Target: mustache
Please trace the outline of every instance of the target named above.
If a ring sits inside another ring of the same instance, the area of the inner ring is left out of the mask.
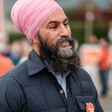
[[[74,42],[73,38],[68,36],[64,36],[59,39],[57,41],[55,45],[55,46],[59,46],[60,44],[66,41],[68,41],[72,47],[73,46],[75,45],[73,44]]]

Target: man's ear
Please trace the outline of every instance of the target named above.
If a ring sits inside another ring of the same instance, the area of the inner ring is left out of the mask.
[[[40,53],[39,52],[39,46],[40,42],[38,37],[39,36],[35,35],[32,41],[32,47],[36,52],[39,56]]]
[[[38,36],[36,35],[35,35],[32,41],[34,41],[32,42],[38,44],[39,42]]]

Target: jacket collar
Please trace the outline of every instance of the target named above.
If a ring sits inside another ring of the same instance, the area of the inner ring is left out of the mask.
[[[32,50],[29,55],[28,58],[27,63],[28,73],[29,77],[31,75],[33,75],[37,73],[46,67],[46,65],[36,52],[33,50]]]

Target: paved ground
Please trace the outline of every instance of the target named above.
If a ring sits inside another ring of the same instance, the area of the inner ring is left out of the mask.
[[[104,110],[104,112],[112,112],[112,90],[110,90],[107,96],[103,97],[99,96],[99,99],[102,106]]]

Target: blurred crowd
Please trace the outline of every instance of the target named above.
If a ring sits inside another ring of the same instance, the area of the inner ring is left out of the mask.
[[[17,65],[26,59],[27,59],[27,57],[30,51],[31,51],[31,47],[29,41],[26,39],[25,39],[14,41],[10,44],[9,43],[7,39],[5,39],[1,38],[0,41],[0,76],[2,75],[13,67]]]
[[[88,43],[83,43],[85,44],[81,45],[79,50],[81,62],[82,66],[87,70],[85,71],[88,71],[92,78],[94,83],[95,83],[97,90],[98,88],[99,94],[101,94],[102,96],[106,96],[108,92],[109,88],[109,81],[108,83],[110,71],[112,67],[112,46],[111,42],[110,42],[104,37],[102,37],[98,39],[96,35],[90,35],[88,39]]]

